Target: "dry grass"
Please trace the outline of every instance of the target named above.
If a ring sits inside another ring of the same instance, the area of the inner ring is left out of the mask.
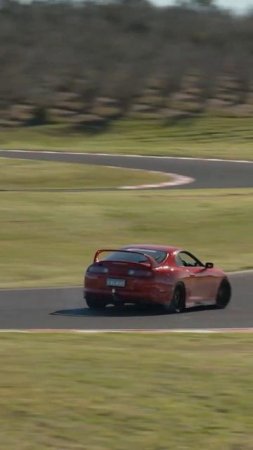
[[[172,179],[169,175],[141,170],[135,170],[107,167],[52,162],[20,160],[16,159],[0,158],[0,190],[7,190],[64,189],[84,189],[113,188],[128,185],[133,185],[168,182]]]
[[[17,334],[1,335],[0,352],[1,361],[0,382],[1,387],[0,406],[0,448],[11,450],[117,450],[140,449],[153,450],[182,449],[193,450],[203,447],[208,450],[252,450],[252,403],[253,399],[252,382],[253,359],[252,354],[253,334],[235,335],[231,334],[203,335],[156,335],[142,334],[87,335],[37,334],[32,336]]]
[[[84,266],[89,264],[96,249],[100,247],[122,246],[131,243],[152,243],[174,244],[188,249],[204,260],[212,261],[216,264],[228,270],[252,268],[253,254],[252,229],[253,217],[252,198],[253,190],[247,189],[239,190],[201,190],[127,192],[45,193],[1,193],[0,212],[0,238],[1,242],[0,265],[0,287],[82,284]]]

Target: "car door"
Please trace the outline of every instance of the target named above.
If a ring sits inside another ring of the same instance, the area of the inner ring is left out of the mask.
[[[185,282],[188,294],[189,303],[197,304],[201,304],[207,302],[210,296],[209,287],[210,269],[205,268],[204,264],[197,258],[194,255],[187,251],[181,251],[177,256],[177,264],[181,265],[184,269],[185,276],[184,281]]]

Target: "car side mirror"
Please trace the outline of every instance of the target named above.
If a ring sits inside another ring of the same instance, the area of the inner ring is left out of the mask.
[[[214,264],[211,262],[206,262],[205,264],[205,268],[208,269],[210,269],[214,267]]]

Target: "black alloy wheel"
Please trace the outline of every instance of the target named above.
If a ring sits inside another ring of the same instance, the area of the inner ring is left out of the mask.
[[[176,286],[174,291],[173,296],[171,300],[166,309],[170,312],[173,313],[180,313],[184,311],[185,309],[185,291],[184,286],[180,284]]]
[[[226,307],[230,301],[231,297],[231,286],[228,280],[227,279],[223,279],[218,289],[216,299],[216,307],[220,309],[222,309]]]

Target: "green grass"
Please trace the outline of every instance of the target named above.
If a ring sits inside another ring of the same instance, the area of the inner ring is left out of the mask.
[[[253,360],[252,356],[253,334],[182,335],[118,334],[89,335],[37,334],[32,336],[19,334],[6,334],[1,336],[0,349],[1,364],[0,379],[1,390],[0,403],[0,448],[11,450],[126,450],[130,448],[134,450],[175,450],[204,448],[208,450],[253,450],[252,411],[253,392],[252,387]]]
[[[87,165],[69,164],[65,163],[34,161],[29,161],[16,159],[0,158],[0,190],[23,189],[48,189],[52,188],[56,189],[101,188],[118,187],[128,185],[145,184],[165,182],[172,180],[169,175],[141,170],[135,170]]]
[[[252,143],[253,139],[253,118],[238,118],[204,116],[197,118],[178,121],[166,126],[158,121],[150,120],[135,121],[131,120],[122,120],[114,123],[104,132],[93,134],[81,132],[75,132],[66,126],[55,125],[51,126],[9,129],[1,129],[0,134],[0,148],[13,149],[50,149],[74,151],[95,152],[162,155],[206,157],[234,159],[253,159]]]
[[[172,244],[189,249],[203,260],[210,261],[228,270],[253,268],[253,238],[252,234],[253,212],[252,199],[253,189],[228,190],[160,191],[62,193],[21,193],[2,192],[0,206],[0,238],[1,242],[0,263],[0,287],[37,286],[78,284],[82,283],[84,269],[90,262],[96,249],[100,247],[115,247],[131,243],[151,243]]]

